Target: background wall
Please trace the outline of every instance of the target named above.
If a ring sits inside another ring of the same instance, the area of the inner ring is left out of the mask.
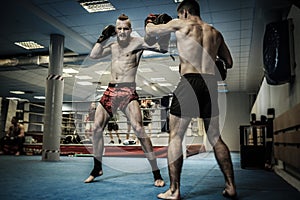
[[[294,37],[295,59],[296,64],[295,73],[295,82],[292,84],[289,83],[281,85],[275,86],[268,85],[264,79],[263,81],[256,100],[254,105],[250,113],[255,113],[258,119],[262,115],[267,115],[267,108],[275,108],[275,116],[279,115],[286,111],[300,102],[300,65],[299,67],[300,59],[300,36],[299,38],[300,32],[300,9],[294,6],[290,10],[288,17],[293,19],[294,27]]]
[[[246,93],[229,92],[227,95],[227,108],[224,127],[223,128],[221,133],[223,139],[226,143],[231,151],[240,151],[240,145],[239,126],[241,125],[245,125],[249,124],[249,122],[250,116],[249,118],[250,108],[249,95],[250,94]]]

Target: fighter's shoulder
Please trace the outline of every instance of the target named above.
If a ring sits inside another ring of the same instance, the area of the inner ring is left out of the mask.
[[[176,19],[173,19],[166,24],[168,26],[173,28],[178,29],[188,26],[190,24],[186,21],[188,20],[184,20],[175,18]]]
[[[144,38],[142,37],[135,36],[131,36],[131,41],[138,42],[143,42]]]
[[[218,37],[222,38],[222,34],[221,33],[218,29],[211,25],[207,23],[206,23],[202,25],[203,30],[209,31],[212,35],[215,35],[213,36],[220,38]]]

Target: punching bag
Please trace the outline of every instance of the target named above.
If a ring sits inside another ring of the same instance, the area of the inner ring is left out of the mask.
[[[282,21],[269,23],[266,27],[264,36],[263,41],[263,53],[264,73],[267,83],[271,85],[278,85],[290,82],[292,79],[292,72],[291,70],[295,62],[291,59],[293,54],[293,46],[292,41],[293,43],[292,32],[292,19],[288,19]]]

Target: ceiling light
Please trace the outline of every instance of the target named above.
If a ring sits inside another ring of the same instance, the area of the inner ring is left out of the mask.
[[[157,88],[153,85],[151,85],[151,88],[155,91],[157,91]]]
[[[138,71],[143,73],[144,72],[152,72],[154,71],[150,68],[138,68]]]
[[[150,79],[154,82],[163,82],[167,80],[163,77],[159,77],[157,78],[152,78]]]
[[[174,0],[175,3],[179,3],[183,1],[184,0]]]
[[[151,57],[160,56],[161,57],[162,56],[161,53],[148,50],[144,50],[146,51],[143,51],[143,55],[142,53],[143,57],[148,58],[146,57]]]
[[[143,83],[143,84],[148,86],[149,85],[148,80],[147,82],[144,78]]]
[[[15,94],[25,94],[25,92],[23,91],[10,91],[10,93]]]
[[[86,75],[82,75],[80,76],[75,76],[77,79],[84,80],[92,79],[92,77]]]
[[[100,75],[109,74],[110,74],[110,71],[107,71],[104,70],[100,71],[96,71],[94,72]]]
[[[63,73],[62,77],[64,78],[68,78],[73,77],[72,75],[67,73]]]
[[[14,44],[18,45],[19,46],[28,50],[33,49],[40,49],[45,47],[33,41],[25,41],[23,42],[15,42]]]
[[[218,92],[221,93],[226,93],[230,91],[226,89],[225,89],[218,89]]]
[[[218,81],[218,86],[228,86],[226,85],[228,84],[223,81]]]
[[[179,71],[179,66],[171,66],[168,68],[172,71]]]
[[[89,85],[94,85],[90,82],[86,81],[78,81],[77,84],[80,85],[86,86]]]
[[[72,68],[64,68],[63,71],[63,73],[71,74],[74,73],[78,73],[80,72]]]
[[[173,85],[170,83],[158,83],[158,85],[164,87],[169,87]]]
[[[20,98],[14,97],[6,97],[6,99],[13,100],[20,100]]]
[[[43,100],[46,99],[45,96],[34,96],[35,99]]]
[[[115,8],[109,1],[105,0],[80,0],[78,1],[82,7],[90,13],[97,12],[101,12],[105,11],[116,10]]]

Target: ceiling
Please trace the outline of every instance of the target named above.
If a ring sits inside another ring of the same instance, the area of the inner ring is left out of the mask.
[[[69,68],[76,69],[79,73],[64,78],[64,101],[85,100],[93,100],[99,96],[103,90],[102,86],[106,86],[109,79],[109,60],[91,61],[87,56],[103,28],[109,24],[115,24],[115,21],[120,14],[124,13],[130,17],[135,35],[144,36],[144,20],[149,13],[166,13],[173,17],[177,17],[176,9],[177,5],[173,0],[110,0],[117,10],[98,13],[89,13],[81,7],[77,0],[11,0],[9,1],[1,1],[0,14],[2,27],[0,33],[0,82],[1,86],[0,97],[16,97],[33,101],[40,101],[32,97],[45,95],[46,79],[48,72],[48,61],[50,38],[50,34],[59,34],[64,36],[65,58],[64,69]],[[299,5],[299,0],[200,0],[201,14],[203,20],[212,25],[222,32],[226,42],[232,54],[234,62],[234,67],[228,71],[226,86],[229,92],[239,92],[256,93],[263,78],[262,55],[262,41],[264,33],[264,28],[267,23],[286,17],[291,4]],[[137,76],[138,93],[142,96],[164,96],[173,91],[179,79],[178,71],[172,71],[170,67],[176,68],[178,61],[174,35],[172,36],[168,54],[144,54],[140,64]],[[26,50],[13,43],[17,41],[34,41],[46,47],[36,50]],[[11,89],[25,91],[23,95],[10,94]],[[90,81],[92,85],[81,85],[81,81]],[[92,79],[82,80],[84,74]],[[175,62],[169,55],[175,55]]]

